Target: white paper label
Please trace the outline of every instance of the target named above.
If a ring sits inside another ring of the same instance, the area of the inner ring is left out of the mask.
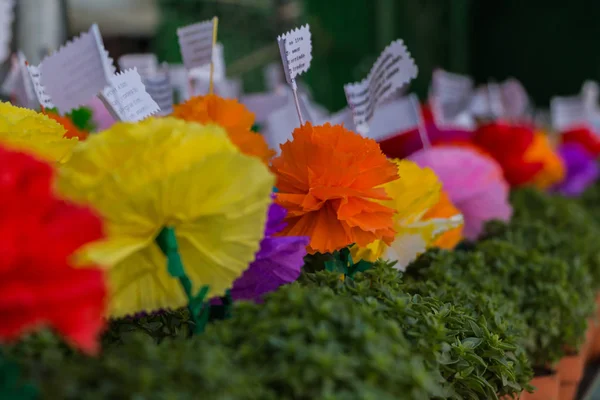
[[[344,88],[348,104],[352,112],[357,130],[362,134],[368,133],[369,128],[368,124],[373,117],[376,106],[387,100],[405,85],[417,76],[418,70],[415,63],[402,40],[395,40],[381,54],[364,80],[360,82],[345,85]]]
[[[200,22],[177,29],[179,43],[184,65],[188,71],[196,67],[200,67],[205,65],[211,63],[213,51],[213,41],[214,19],[206,21]]]
[[[146,91],[150,96],[158,105],[160,109],[158,115],[163,116],[170,115],[173,111],[173,87],[172,87],[168,71],[162,71],[153,75],[142,78],[143,83]]]
[[[45,108],[53,108],[55,107],[51,98],[46,92],[44,87],[41,82],[42,82],[40,69],[36,66],[32,65],[27,65],[27,69],[32,82],[34,91],[40,105]]]
[[[501,89],[502,94],[504,115],[509,118],[519,118],[525,116],[529,107],[529,99],[526,91],[522,84],[517,80],[513,78],[510,78],[503,83]]]
[[[552,125],[556,131],[561,132],[577,126],[586,125],[588,122],[588,114],[584,102],[578,95],[574,97],[554,97],[551,101],[550,108]]]
[[[20,71],[17,57],[16,55],[11,58],[11,65],[8,73],[2,85],[2,94],[9,95],[13,94],[20,78]]]
[[[300,126],[297,116],[296,107],[291,93],[287,93],[287,100],[284,105],[273,112],[268,117],[266,123],[266,130],[264,134],[268,144],[273,149],[279,154],[280,150],[279,145],[284,143],[288,140],[292,139],[293,130]],[[299,95],[298,100],[303,114],[308,120],[312,120],[311,115],[307,106],[307,96],[303,95]]]
[[[286,78],[288,84],[293,85],[296,77],[308,71],[312,60],[312,53],[311,32],[308,24],[283,34],[277,38],[278,44]]]
[[[66,113],[73,109],[83,105],[100,92],[107,86],[113,72],[112,62],[108,57],[101,38],[97,25],[93,25],[88,31],[61,47],[58,51],[44,59],[39,67],[41,74],[41,83],[52,100],[61,113]]]
[[[140,76],[135,69],[118,73],[113,76],[110,81],[110,85],[102,91],[104,98],[108,104],[121,121],[134,122],[140,121],[160,111],[159,106],[146,91]]]
[[[120,69],[123,71],[129,69],[136,68],[141,77],[145,77],[153,74],[158,71],[158,60],[155,54],[149,53],[144,54],[127,54],[120,57],[118,61]]]
[[[438,126],[447,126],[452,125],[454,120],[465,110],[468,108],[474,85],[473,81],[470,77],[438,69],[434,71],[432,78],[432,83],[429,102],[432,105],[434,117]]]
[[[12,39],[12,24],[14,20],[14,10],[15,0],[0,0],[0,63],[2,63],[8,59],[10,55],[10,47]]]

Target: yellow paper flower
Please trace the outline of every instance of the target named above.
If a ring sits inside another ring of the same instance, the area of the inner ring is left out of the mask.
[[[425,214],[439,202],[442,185],[433,171],[428,168],[420,168],[416,163],[406,160],[395,160],[400,178],[383,186],[391,200],[381,201],[385,205],[394,209],[397,213],[394,218],[394,228],[397,233],[394,242],[388,247],[381,241],[376,241],[363,248],[355,246],[351,249],[352,259],[363,259],[369,261],[374,261],[383,256],[389,259],[397,261],[397,268],[403,268],[420,254],[433,245],[439,236],[452,229],[462,225],[463,219],[461,213],[447,218],[436,218],[426,219]]]
[[[114,317],[138,312],[185,306],[187,300],[178,280],[169,275],[164,257],[154,240],[163,227],[174,227],[185,272],[192,282],[194,294],[203,286],[210,285],[209,297],[222,295],[242,273],[253,259],[262,238],[274,178],[260,160],[240,153],[227,137],[226,131],[216,126],[204,126],[171,118],[149,119],[137,124],[120,123],[98,135],[93,135],[75,150],[70,161],[60,169],[57,187],[60,193],[76,201],[90,203],[104,218],[107,225],[107,239],[85,247],[81,255],[83,259],[108,266],[111,297],[110,312]]]
[[[564,164],[561,158],[555,151],[547,135],[542,132],[536,132],[532,143],[527,150],[524,156],[525,161],[530,162],[540,162],[544,165],[542,169],[533,179],[532,184],[539,189],[546,189],[562,181],[566,173]]]
[[[70,156],[73,149],[78,143],[77,139],[69,139],[64,137],[65,130],[62,125],[46,116],[33,110],[17,107],[5,102],[0,102],[0,143],[5,146],[12,149],[28,152],[46,161],[63,163],[67,161]]]

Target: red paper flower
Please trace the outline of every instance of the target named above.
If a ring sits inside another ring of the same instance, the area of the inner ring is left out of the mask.
[[[534,141],[535,135],[532,129],[524,126],[512,125],[497,122],[481,126],[475,133],[473,139],[473,143],[495,159],[502,167],[506,180],[512,187],[521,186],[532,181],[537,174],[543,169],[543,162],[530,162],[525,160],[525,154]]]
[[[50,165],[37,160],[28,155],[0,148],[0,241],[0,341],[16,340],[23,334],[43,326],[52,327],[74,345],[89,353],[98,351],[98,335],[104,325],[106,289],[103,271],[90,266],[75,268],[72,264],[73,253],[84,244],[103,237],[101,221],[89,209],[76,206],[54,197],[52,190],[53,171]]]
[[[588,152],[596,157],[600,156],[600,138],[593,133],[589,128],[585,127],[582,127],[574,129],[562,133],[561,138],[561,143],[577,143],[584,147]]]

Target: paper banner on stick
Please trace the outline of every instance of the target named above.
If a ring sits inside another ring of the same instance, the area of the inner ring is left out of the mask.
[[[281,57],[283,63],[286,80],[290,85],[294,86],[296,77],[308,71],[310,67],[312,59],[312,46],[310,29],[308,24],[282,35],[277,38],[279,48]]]
[[[474,125],[468,111],[473,94],[474,82],[469,76],[453,73],[440,69],[436,69],[433,73],[432,78],[432,82],[429,95],[429,102],[436,125],[442,128],[451,128],[472,129]]]
[[[38,102],[37,98],[31,78],[27,69],[26,60],[22,52],[20,51],[11,58],[11,67],[9,73],[2,86],[3,93],[12,97],[17,104],[17,105],[28,108],[37,108]]]
[[[405,85],[417,76],[418,70],[415,63],[402,40],[396,40],[386,47],[371,69],[367,77],[360,82],[345,85],[344,89],[348,104],[352,112],[357,131],[362,134],[366,134],[369,130],[369,123],[373,117],[376,107],[390,98]]]
[[[173,111],[173,87],[169,75],[168,70],[165,69],[150,76],[143,77],[142,80],[146,91],[150,96],[158,105],[160,109],[156,115],[165,116],[171,114]]]
[[[141,77],[145,77],[153,74],[157,72],[159,67],[158,62],[157,55],[150,53],[141,53],[139,54],[126,54],[120,57],[118,60],[119,67],[121,71],[136,68]]]
[[[44,108],[54,108],[55,106],[51,98],[47,93],[44,87],[41,82],[42,82],[40,69],[36,66],[32,65],[27,65],[27,69],[32,82],[34,91],[40,105]]]
[[[82,34],[62,47],[58,51],[44,59],[39,67],[41,75],[41,83],[59,111],[64,114],[77,107],[82,106],[106,87],[113,73],[112,63],[104,47],[98,27],[94,23],[89,31]]]
[[[129,122],[135,122],[140,121],[160,111],[159,106],[146,91],[141,78],[135,69],[131,69],[115,74],[110,80],[110,84],[102,92],[103,99],[110,107],[119,120]]]
[[[12,39],[12,24],[14,20],[14,10],[15,0],[0,0],[0,63],[2,63],[8,59],[11,53],[10,47]]]
[[[577,126],[586,125],[589,123],[589,115],[582,97],[577,96],[571,97],[555,97],[551,99],[550,108],[552,127],[559,132],[564,131]]]
[[[177,29],[177,34],[184,65],[188,71],[194,68],[203,66],[211,63],[213,53],[214,31],[215,17],[213,19],[193,24]]]
[[[525,89],[521,83],[517,79],[509,78],[501,85],[501,91],[503,103],[504,116],[512,119],[521,118],[527,114],[529,107],[529,98]]]

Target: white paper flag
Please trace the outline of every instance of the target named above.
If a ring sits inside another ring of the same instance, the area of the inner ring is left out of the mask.
[[[293,138],[293,130],[301,126],[297,117],[297,112],[292,93],[287,93],[287,100],[284,105],[273,112],[269,115],[266,121],[266,128],[264,134],[268,144],[273,149],[279,154],[280,150],[279,145]],[[298,100],[302,113],[308,120],[312,120],[309,109],[306,104],[308,99],[306,95],[299,95]]]
[[[216,18],[210,20],[197,23],[177,29],[177,33],[181,52],[184,64],[188,71],[196,67],[200,67],[210,63],[212,59],[214,38],[214,26]]]
[[[159,67],[158,62],[157,55],[150,53],[141,53],[139,54],[127,54],[120,57],[118,61],[119,65],[121,71],[136,68],[141,77],[145,77],[153,74],[157,72]]]
[[[27,69],[32,82],[34,91],[40,105],[45,108],[54,108],[55,106],[51,98],[47,93],[44,87],[41,82],[42,82],[40,69],[36,66],[32,65],[27,65]]]
[[[121,121],[134,122],[140,121],[160,111],[159,106],[146,91],[140,76],[136,70],[132,69],[115,74],[110,81],[110,85],[103,90],[102,94],[105,100],[112,109],[116,115]]]
[[[10,47],[12,39],[12,24],[14,20],[14,10],[15,0],[0,0],[0,63],[2,63],[8,59],[11,53]]]
[[[284,71],[287,83],[295,87],[295,78],[309,70],[312,59],[312,53],[311,32],[308,24],[282,35],[277,38],[279,48],[281,57],[284,67]]]
[[[589,116],[582,98],[578,96],[571,97],[555,97],[551,99],[550,109],[552,125],[555,130],[559,132],[567,130],[574,127],[588,124],[589,120]]]
[[[18,105],[28,108],[37,108],[38,102],[34,89],[33,84],[26,65],[26,60],[22,52],[20,51],[11,58],[11,67],[9,73],[2,86],[2,90],[5,95],[12,96]]]
[[[344,88],[348,104],[353,114],[356,127],[359,133],[364,134],[369,131],[369,123],[373,117],[376,107],[390,98],[399,90],[417,76],[418,70],[415,63],[402,40],[396,40],[386,47],[371,69],[367,77],[361,82],[346,84]]]
[[[473,79],[468,76],[449,72],[441,69],[438,69],[433,72],[431,91],[431,95],[436,101],[440,103],[442,108],[445,113],[444,118],[451,120],[467,107],[474,88]]]
[[[150,76],[143,77],[142,80],[146,91],[150,96],[159,106],[160,110],[157,114],[161,116],[165,116],[171,114],[173,111],[173,87],[172,87],[169,75],[168,70],[164,70],[156,73]]]
[[[526,91],[521,82],[513,78],[509,78],[502,84],[501,89],[503,104],[504,116],[512,119],[517,118],[521,118],[527,114],[529,107],[529,99]]]
[[[44,59],[39,67],[41,75],[41,83],[59,111],[64,114],[75,108],[85,105],[88,101],[102,91],[108,84],[113,72],[112,62],[108,56],[103,44],[98,27],[94,24],[88,31],[61,47],[58,51]]]

